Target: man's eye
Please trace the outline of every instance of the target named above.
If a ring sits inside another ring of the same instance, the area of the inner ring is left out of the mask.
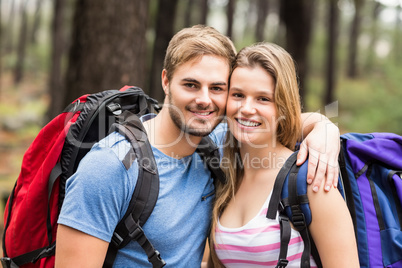
[[[212,87],[211,90],[216,91],[221,91],[224,90],[220,87]]]
[[[187,83],[183,85],[186,87],[191,88],[195,88],[196,86],[196,85],[191,83]]]

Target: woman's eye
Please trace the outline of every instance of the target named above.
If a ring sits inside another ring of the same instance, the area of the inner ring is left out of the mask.
[[[265,97],[261,97],[260,100],[264,102],[268,102],[271,101],[270,98]]]
[[[233,93],[232,96],[236,98],[240,98],[244,96],[243,95],[239,93]]]

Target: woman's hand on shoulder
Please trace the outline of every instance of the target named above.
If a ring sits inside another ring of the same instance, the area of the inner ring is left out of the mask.
[[[324,187],[325,191],[330,191],[332,184],[336,189],[337,185],[339,172],[338,157],[340,149],[340,133],[337,126],[327,119],[324,119],[315,123],[314,126],[305,138],[300,145],[300,148],[297,159],[297,164],[300,165],[306,161],[308,156],[308,167],[307,182],[312,185],[313,192],[317,192],[322,184],[322,180],[325,180],[325,185]]]

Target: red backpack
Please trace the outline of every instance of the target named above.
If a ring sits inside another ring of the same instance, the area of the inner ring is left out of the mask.
[[[64,197],[66,180],[74,173],[81,159],[91,148],[93,144],[106,136],[113,125],[134,125],[125,123],[130,116],[132,122],[142,115],[150,112],[157,102],[146,95],[141,89],[127,86],[119,90],[110,90],[82,96],[76,100],[41,130],[24,155],[20,174],[6,205],[4,217],[5,228],[3,238],[3,252],[4,256],[1,261],[4,267],[54,267],[55,240],[57,229],[57,220]],[[152,211],[158,195],[159,179],[156,173],[150,175],[151,179],[152,193],[145,196],[147,208],[142,210],[136,218],[142,217],[142,225]],[[152,154],[151,149],[144,152],[134,150],[138,157],[144,157],[140,154]],[[126,135],[132,145],[137,142],[132,134],[130,138]],[[127,132],[136,131],[135,127],[129,127]],[[144,170],[139,169],[142,174],[139,179],[143,177]],[[151,169],[157,170],[155,164]]]
[[[139,165],[138,180],[126,213],[115,229],[104,263],[104,267],[112,267],[117,251],[133,240],[138,242],[147,254],[149,262],[155,267],[163,267],[165,263],[157,250],[153,247],[141,228],[150,215],[157,200],[159,189],[159,179],[157,167],[144,129],[139,117],[150,112],[158,111],[157,101],[146,95],[140,88],[126,86],[118,90],[108,90],[101,92],[82,96],[69,105],[66,109],[42,129],[24,155],[20,174],[6,205],[4,216],[3,253],[4,257],[0,259],[3,267],[54,267],[57,226],[57,221],[65,193],[66,180],[75,172],[80,161],[96,142],[103,138],[113,131],[119,131],[130,143],[132,148],[122,162],[128,170],[135,159],[149,159],[146,165]],[[219,152],[217,147],[209,137],[204,137],[197,150],[211,172],[212,177],[224,180],[224,175],[215,163],[219,163]]]

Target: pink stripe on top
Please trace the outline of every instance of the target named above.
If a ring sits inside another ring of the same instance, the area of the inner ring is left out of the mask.
[[[278,217],[274,220],[270,220],[265,217],[268,205],[271,195],[269,195],[262,208],[256,217],[251,220],[245,225],[239,228],[228,228],[221,225],[219,220],[215,232],[216,242],[215,248],[217,255],[223,264],[227,267],[275,267],[278,261],[280,245],[280,227]],[[291,239],[289,244],[287,258],[289,262],[288,267],[300,267],[300,261],[304,246],[302,239],[298,231],[292,229],[291,234]],[[317,267],[312,257],[310,259],[311,267]]]

